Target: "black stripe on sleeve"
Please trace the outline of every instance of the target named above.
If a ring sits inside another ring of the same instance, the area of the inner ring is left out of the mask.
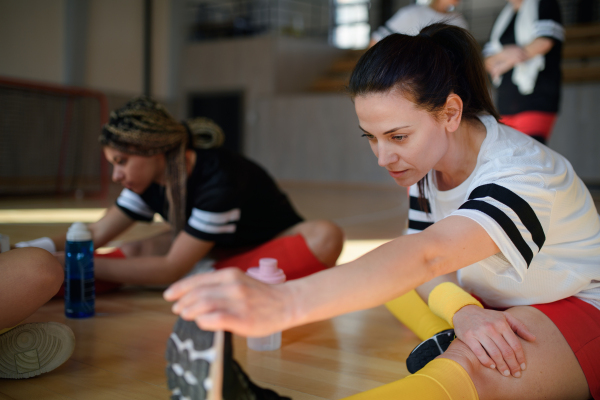
[[[470,209],[479,211],[487,215],[495,220],[505,232],[525,260],[528,268],[533,258],[533,253],[521,235],[518,229],[514,223],[504,212],[492,205],[483,201],[477,200],[470,200],[461,205],[460,209]]]
[[[432,222],[426,222],[411,220],[410,219],[408,225],[409,229],[420,230],[422,231],[423,230],[427,228],[433,224]]]
[[[426,212],[424,211],[420,205],[418,197],[412,196],[410,196],[409,208],[413,210]],[[431,207],[428,199],[425,199],[427,208],[427,210],[431,211]]]
[[[540,222],[531,206],[522,198],[508,189],[496,184],[487,184],[478,187],[473,190],[469,196],[469,200],[477,198],[490,197],[504,204],[512,209],[518,216],[527,229],[531,234],[534,242],[540,251],[545,241],[545,235]]]

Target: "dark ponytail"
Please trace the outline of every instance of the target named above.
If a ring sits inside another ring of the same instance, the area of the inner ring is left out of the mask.
[[[465,29],[441,23],[436,23],[423,28],[417,37],[400,34],[389,35],[370,49],[361,57],[352,73],[347,90],[352,98],[373,93],[383,93],[397,88],[419,108],[436,115],[444,108],[448,96],[453,93],[459,96],[463,103],[462,119],[476,120],[479,114],[489,114],[498,120],[500,117],[493,103],[488,89],[485,71],[479,48],[473,37]],[[427,174],[418,184],[420,193],[419,200],[422,209],[428,212],[424,194],[427,184]]]

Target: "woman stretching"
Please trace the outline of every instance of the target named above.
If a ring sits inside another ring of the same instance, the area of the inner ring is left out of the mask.
[[[522,133],[501,124],[486,87],[485,71],[475,40],[464,29],[436,23],[423,29],[418,36],[390,35],[371,48],[359,61],[350,79],[349,88],[361,128],[381,167],[385,167],[398,185],[411,188],[420,218],[411,224],[415,232],[392,240],[351,263],[280,285],[267,286],[232,269],[191,277],[174,284],[165,293],[165,298],[174,302],[173,311],[204,330],[225,330],[241,335],[258,336],[388,302],[417,288],[429,302],[429,309],[456,330],[456,337],[447,350],[412,376],[354,396],[350,399],[579,399],[600,398],[600,221],[589,192],[565,158]],[[223,371],[238,380],[247,380],[235,365]],[[261,398],[269,398],[253,386],[245,384]],[[195,336],[211,336],[210,332],[198,331]]]
[[[96,249],[104,245],[138,221],[152,221],[156,212],[171,224],[171,231],[155,237],[124,245],[109,258],[95,259],[95,277],[101,280],[133,284],[169,284],[184,276],[199,261],[208,255],[217,259],[215,267],[236,266],[244,270],[258,264],[258,258],[276,257],[290,280],[333,266],[341,251],[343,240],[342,230],[329,221],[303,221],[269,175],[261,167],[241,156],[221,148],[215,148],[223,134],[217,125],[206,119],[196,119],[181,125],[159,104],[147,98],[137,98],[113,112],[100,137],[106,158],[113,166],[112,180],[125,186],[116,202],[99,221],[89,225]],[[36,246],[52,251],[63,250],[66,235],[53,238],[43,238],[18,244],[17,247]]]

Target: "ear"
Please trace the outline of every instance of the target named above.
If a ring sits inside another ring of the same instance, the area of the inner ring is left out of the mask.
[[[457,130],[460,124],[462,118],[463,104],[462,100],[457,94],[451,93],[448,97],[442,114],[443,122],[446,126],[446,128],[449,132],[453,132]]]

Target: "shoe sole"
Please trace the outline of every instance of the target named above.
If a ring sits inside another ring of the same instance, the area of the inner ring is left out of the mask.
[[[223,331],[215,332],[203,331],[192,321],[186,321],[180,318],[175,325],[168,342],[166,356],[168,363],[166,370],[168,386],[172,393],[171,400],[221,400],[223,373],[223,361],[224,335]]]
[[[75,346],[75,337],[72,331],[68,326],[54,322],[45,323],[31,323],[18,326],[0,335],[0,378],[9,379],[21,379],[33,377],[54,370],[68,360],[72,354]]]
[[[445,352],[454,338],[454,330],[448,330],[439,333],[421,343],[413,349],[406,361],[407,368],[410,373],[413,374],[423,368],[428,363]]]

